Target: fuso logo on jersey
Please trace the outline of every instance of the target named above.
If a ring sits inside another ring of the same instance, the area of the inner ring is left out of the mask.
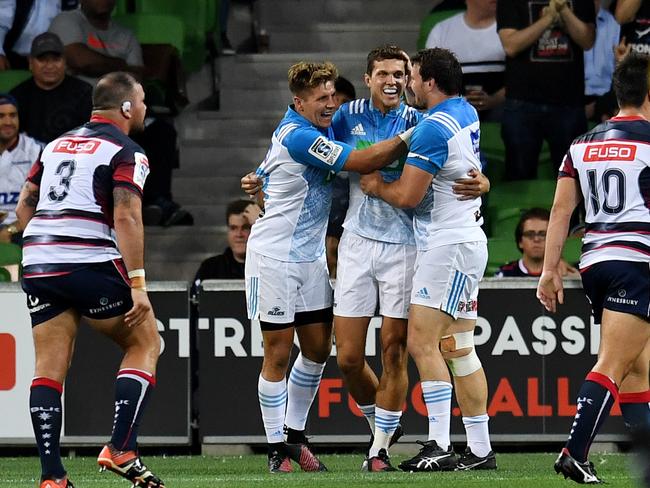
[[[326,164],[331,166],[335,164],[342,151],[342,147],[322,136],[319,136],[314,142],[308,150],[309,153]]]
[[[86,140],[63,139],[58,141],[52,152],[59,153],[82,154],[93,154],[100,145],[100,141]]]
[[[606,144],[588,145],[585,150],[584,161],[587,162],[610,161],[632,161],[635,159],[636,151],[636,146],[629,144],[612,143]]]

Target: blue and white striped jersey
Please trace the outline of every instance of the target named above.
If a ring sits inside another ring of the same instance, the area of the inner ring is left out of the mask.
[[[333,175],[341,170],[353,148],[346,144],[335,142],[331,128],[321,130],[290,107],[273,134],[271,145],[264,160],[257,170],[257,175],[262,178],[265,197],[265,214],[253,225],[247,246],[262,255],[286,262],[311,262],[317,260],[325,251],[325,236],[329,211],[331,205],[332,181]]]
[[[402,103],[399,107],[385,114],[373,106],[372,101],[367,99],[358,99],[342,105],[334,116],[332,126],[336,140],[344,142],[358,149],[363,149],[377,142],[391,138],[417,124],[422,117],[416,110]],[[381,199],[365,195],[361,192],[358,173],[350,173],[350,203],[343,226],[348,230],[363,237],[384,242],[414,245],[412,212],[395,208]],[[381,170],[384,180],[390,182],[400,178],[405,158],[395,161]]]
[[[446,100],[429,110],[427,116],[416,127],[412,135],[406,164],[415,166],[435,176],[423,199],[415,210],[414,222],[415,238],[418,250],[425,250],[449,244],[486,241],[485,235],[480,227],[483,221],[480,210],[481,198],[461,202],[453,192],[454,180],[465,177],[472,168],[480,172],[479,147],[480,133],[478,116],[475,109],[461,97],[454,97]]]

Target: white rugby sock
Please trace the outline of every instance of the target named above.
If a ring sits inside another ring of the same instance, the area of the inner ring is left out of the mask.
[[[388,450],[390,441],[398,425],[402,415],[402,411],[391,411],[385,410],[379,407],[376,407],[375,412],[375,422],[376,426],[374,434],[374,440],[369,452],[369,457],[373,457],[377,456],[381,448]]]
[[[466,431],[467,443],[473,454],[479,457],[485,457],[491,450],[488,425],[489,417],[486,413],[482,415],[467,417],[461,417]]]
[[[260,374],[258,382],[258,395],[261,412],[268,443],[273,443],[284,442],[284,435],[283,430],[286,407],[287,393],[286,380],[282,380],[278,382],[271,382],[266,380]]]
[[[448,450],[450,443],[450,429],[451,407],[452,384],[442,381],[423,381],[421,384],[424,400],[427,408],[429,429],[428,440],[435,440],[439,447],[444,450]]]
[[[357,404],[357,406],[361,412],[362,412],[370,427],[371,433],[374,433],[375,429],[375,412],[376,404],[362,405]]]
[[[325,363],[317,363],[306,358],[300,353],[294,363],[291,372],[289,376],[287,410],[285,424],[289,428],[300,431],[304,431],[309,410],[317,392],[325,365]]]

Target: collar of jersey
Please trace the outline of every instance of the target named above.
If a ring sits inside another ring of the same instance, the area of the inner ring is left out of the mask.
[[[113,121],[109,119],[99,115],[92,115],[90,121],[92,123],[101,123],[114,125],[114,126],[119,128],[119,126]]]
[[[405,105],[402,101],[396,108],[389,110],[386,114],[382,114],[382,113],[374,104],[371,98],[367,99],[369,110],[373,113],[382,116],[392,116],[394,117],[399,115],[405,108]]]
[[[298,123],[304,126],[310,126],[314,128],[324,134],[327,134],[328,128],[322,128],[315,125],[310,121],[296,111],[293,104],[290,104],[284,118],[297,123]]]
[[[431,108],[431,109],[427,110],[427,114],[429,115],[440,110],[445,106],[457,103],[462,100],[462,97],[458,96],[450,98],[449,98],[443,101]]]

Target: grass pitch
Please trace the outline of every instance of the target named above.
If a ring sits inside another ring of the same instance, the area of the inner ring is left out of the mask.
[[[563,487],[571,488],[578,485],[555,474],[552,467],[556,454],[544,453],[528,454],[497,454],[499,469],[494,471],[435,473],[365,473],[360,471],[362,456],[357,454],[325,455],[320,457],[329,469],[328,473],[310,473],[296,472],[284,475],[271,475],[266,470],[266,457],[259,455],[209,457],[205,456],[143,457],[147,465],[165,481],[167,488],[240,487],[289,487],[296,486],[349,488],[362,486],[383,487],[422,487],[449,486],[453,488],[476,487],[505,487],[528,488]],[[110,472],[98,473],[95,457],[79,457],[63,460],[71,479],[78,488],[108,488],[129,487],[130,483]],[[31,457],[12,458],[0,457],[0,487],[17,487],[38,486],[37,479],[40,472],[39,458]],[[640,486],[630,472],[630,457],[622,454],[596,454],[591,457],[598,472],[612,487],[635,487]],[[392,459],[394,466],[406,457],[395,455]],[[295,463],[293,469],[299,469]]]

